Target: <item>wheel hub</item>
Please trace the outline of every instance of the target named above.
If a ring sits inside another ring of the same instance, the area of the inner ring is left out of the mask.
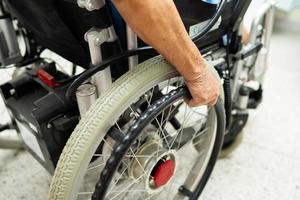
[[[139,179],[146,187],[150,193],[155,190],[159,189],[168,184],[173,177],[174,173],[175,173],[176,167],[175,155],[173,151],[169,151],[164,148],[161,144],[154,140],[150,140],[140,147],[135,155],[137,156],[132,159],[129,169],[129,176],[135,179]],[[143,176],[143,178],[139,177]]]

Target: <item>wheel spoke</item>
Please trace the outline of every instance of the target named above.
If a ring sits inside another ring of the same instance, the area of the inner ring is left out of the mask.
[[[111,190],[113,190],[116,186],[118,183],[120,179],[121,181],[121,179],[123,175],[127,170],[127,168],[125,168],[121,173],[119,176],[119,177],[111,187]]]
[[[83,195],[92,195],[94,193],[92,192],[80,192],[77,194],[78,196]]]
[[[173,141],[171,144],[171,146],[172,148],[174,144],[178,137],[178,135],[180,135],[183,131],[184,126],[186,117],[185,116],[186,116],[187,108],[187,104],[185,104],[184,112],[184,118],[183,123],[182,123],[180,128]]]
[[[149,200],[156,195],[158,194],[154,193],[152,194],[145,199],[145,200]]]
[[[167,141],[167,137],[165,133],[165,129],[163,129],[160,123],[159,123],[157,118],[155,118],[155,120],[159,127],[160,131],[157,133],[160,134],[161,133],[163,137],[164,141],[165,139],[166,144],[170,150],[171,147],[168,140]]]
[[[188,110],[190,110],[188,114],[185,114],[186,117],[184,117],[183,122],[180,129],[179,128],[179,132],[176,136],[171,145],[171,147],[173,147],[178,138],[178,135],[180,135],[179,141],[177,145],[177,150],[178,150],[181,144],[182,135],[184,131],[185,126],[187,121],[189,121],[193,115],[194,114],[196,114],[190,109]],[[196,137],[198,133],[198,131],[194,131],[193,137],[192,138]],[[198,120],[193,124],[200,124],[197,122],[205,120],[203,119],[199,120]],[[207,115],[202,114],[203,118],[204,116],[206,121],[207,118]],[[199,115],[201,114],[197,112],[198,116]],[[182,149],[182,146],[181,147]]]
[[[103,166],[105,165],[105,162],[102,163],[92,167],[88,168],[87,171],[90,171]]]
[[[134,158],[137,162],[139,166],[140,166],[144,173],[146,173],[144,168],[140,162],[137,158],[135,154],[132,149],[131,147],[130,150],[132,153]]]
[[[128,190],[125,192],[147,192],[147,190],[143,189],[145,190]],[[110,193],[117,193],[121,191],[119,191],[110,191]]]
[[[145,99],[148,105],[148,108],[151,104],[152,98],[153,98],[154,92],[155,87],[154,86],[151,90],[150,97],[149,99],[145,97]]]
[[[111,198],[109,199],[111,200],[115,199],[117,197],[122,193],[124,192],[129,188],[135,184],[142,178],[143,178],[144,175],[145,177],[145,173],[143,174],[139,177],[136,179],[126,187],[117,194]],[[110,193],[110,192],[106,195],[108,196]]]
[[[117,121],[115,124],[119,130],[120,132],[124,134],[123,130],[121,129]]]

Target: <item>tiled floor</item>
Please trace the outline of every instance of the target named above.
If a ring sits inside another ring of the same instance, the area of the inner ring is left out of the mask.
[[[201,199],[207,200],[300,200],[300,89],[300,24],[299,20],[300,15],[300,11],[292,14],[289,20],[277,21],[277,27],[273,36],[268,73],[265,86],[264,101],[258,110],[252,111],[248,124],[244,131],[244,136],[242,144],[239,147],[231,156],[226,159],[219,160],[211,178],[207,186]],[[51,177],[29,154],[23,151],[7,150],[0,150],[0,200],[17,200],[21,199],[32,200],[39,200],[46,199],[47,193]],[[10,75],[5,72],[0,71],[2,81]],[[1,117],[2,121],[7,120],[3,117],[1,105]],[[6,132],[0,134],[14,134]]]

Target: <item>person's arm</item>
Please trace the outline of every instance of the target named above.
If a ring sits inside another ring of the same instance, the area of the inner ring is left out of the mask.
[[[142,40],[153,47],[169,61],[178,71],[184,78],[192,96],[192,98],[189,102],[189,106],[203,105],[207,104],[212,106],[216,103],[219,92],[219,87],[217,82],[209,70],[204,60],[201,56],[199,51],[188,35],[174,3],[173,0],[113,0],[113,2],[127,23],[137,34]]]

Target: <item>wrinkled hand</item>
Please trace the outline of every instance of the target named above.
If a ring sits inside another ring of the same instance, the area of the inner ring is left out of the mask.
[[[210,70],[207,65],[203,67],[203,71],[195,78],[191,80],[186,80],[186,84],[189,90],[192,97],[192,99],[187,100],[188,105],[192,107],[194,107],[204,105],[212,106],[216,104],[218,97],[220,93],[220,87],[218,82],[216,78]]]

